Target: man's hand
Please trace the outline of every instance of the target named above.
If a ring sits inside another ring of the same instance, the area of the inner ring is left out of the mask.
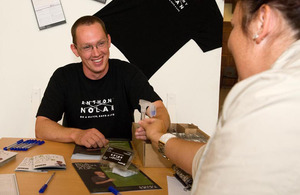
[[[153,118],[147,118],[139,122],[140,126],[140,129],[141,127],[144,131],[145,129],[146,137],[151,140],[153,147],[154,145],[157,149],[158,141],[163,134],[165,133],[164,128],[165,130],[165,125],[163,121],[159,119]]]
[[[92,148],[103,147],[107,145],[109,141],[107,140],[101,132],[94,128],[90,128],[92,129],[81,130],[75,133],[74,142],[79,145],[82,145],[88,148]]]
[[[140,127],[137,128],[135,132],[135,135],[136,139],[145,140],[147,140],[147,138],[145,129],[140,126]]]

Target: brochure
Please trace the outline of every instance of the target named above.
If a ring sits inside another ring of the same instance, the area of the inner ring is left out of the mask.
[[[113,173],[111,168],[109,166],[99,163],[95,163],[80,162],[76,163],[72,163],[75,169],[90,192],[91,193],[100,193],[109,192],[108,188],[111,186],[120,191],[129,191],[152,190],[157,190],[162,188],[154,182],[135,166],[133,164],[127,169],[133,169],[137,170],[137,173],[127,177],[123,177],[118,174]]]
[[[85,146],[75,145],[71,159],[75,159],[94,160],[100,160],[101,155],[104,153],[105,149],[106,148],[86,148]],[[121,147],[122,148],[132,149],[132,147],[129,140],[109,140],[109,146]]]
[[[75,145],[75,147],[73,153],[71,157],[71,159],[77,159],[94,160],[100,160],[101,152],[101,148],[86,148],[85,146]]]
[[[41,154],[43,155],[38,155],[31,157],[25,157],[24,159],[15,170],[15,171],[19,171],[38,172],[45,172],[49,170],[62,170],[66,169],[66,164],[63,156],[55,154]]]
[[[14,159],[15,159],[15,158],[17,154],[17,152],[6,151],[4,150],[0,150],[0,167]]]

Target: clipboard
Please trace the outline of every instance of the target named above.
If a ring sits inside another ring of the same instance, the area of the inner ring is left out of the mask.
[[[61,2],[60,0],[31,0],[35,14],[39,29],[41,30],[45,29],[62,24],[66,23],[66,21],[64,13]]]

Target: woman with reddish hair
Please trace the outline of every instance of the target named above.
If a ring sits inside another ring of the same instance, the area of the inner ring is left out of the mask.
[[[208,143],[204,144],[182,140],[171,134],[162,133],[163,122],[155,119],[146,119],[138,123],[146,130],[146,134],[154,146],[175,164],[193,176],[192,194],[215,195],[229,194],[246,195],[279,194],[283,195],[300,194],[300,121],[300,0],[241,0],[237,2],[231,23],[233,27],[228,43],[228,47],[233,55],[236,64],[239,77],[239,82],[232,88],[225,101],[218,124]]]

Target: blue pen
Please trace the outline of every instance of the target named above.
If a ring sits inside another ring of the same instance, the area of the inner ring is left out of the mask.
[[[41,188],[39,191],[39,193],[44,193],[44,192],[48,186],[48,184],[51,180],[55,174],[55,172],[54,172],[47,181]]]
[[[6,151],[10,149],[23,142],[23,139],[21,139],[15,143],[3,148],[3,150],[7,150]]]
[[[109,186],[108,190],[114,194],[115,195],[121,195],[120,192],[113,187],[111,186]]]

